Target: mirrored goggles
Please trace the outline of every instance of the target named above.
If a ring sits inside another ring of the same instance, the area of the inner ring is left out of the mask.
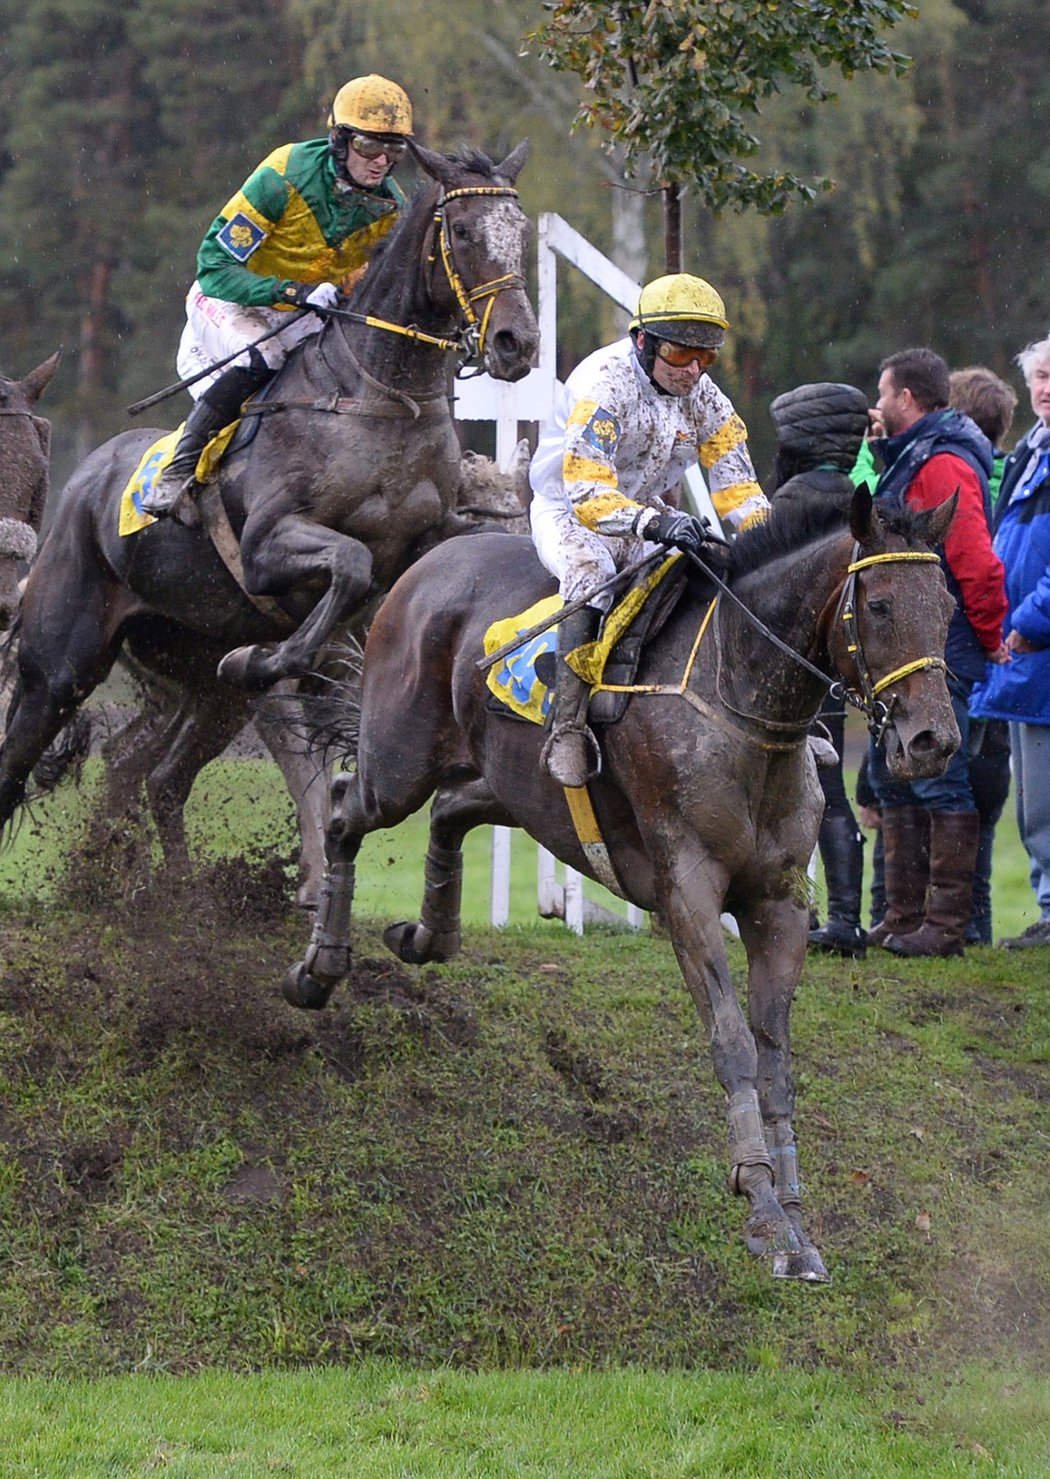
[[[705,370],[715,363],[718,357],[718,349],[702,348],[679,344],[664,340],[658,340],[656,346],[656,354],[669,365],[676,368],[683,368],[695,361],[701,370]]]
[[[355,132],[350,135],[349,146],[358,155],[371,160],[384,156],[392,163],[400,159],[406,151],[407,145],[403,138],[384,138]]]

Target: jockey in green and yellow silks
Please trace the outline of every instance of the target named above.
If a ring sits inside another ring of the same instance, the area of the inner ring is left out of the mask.
[[[176,359],[179,376],[186,379],[243,350],[225,369],[202,378],[190,389],[196,401],[169,465],[141,506],[155,517],[171,513],[182,495],[193,491],[199,455],[211,437],[235,419],[243,402],[271,378],[296,342],[320,329],[323,310],[333,307],[364,269],[374,248],[395,224],[406,197],[390,175],[413,132],[410,99],[398,85],[374,74],[347,82],[332,102],[327,136],[279,147],[261,163],[213,220],[198,251],[197,276],[187,295],[187,320]],[[294,309],[316,310],[295,316],[286,329],[256,346],[254,342]]]

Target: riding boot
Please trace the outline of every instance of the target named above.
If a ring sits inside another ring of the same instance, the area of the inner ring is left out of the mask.
[[[570,788],[582,787],[600,771],[601,757],[596,738],[586,723],[586,710],[590,685],[576,674],[565,660],[568,653],[596,638],[602,615],[600,610],[584,607],[559,621],[557,636],[557,662],[551,714],[551,731],[541,753],[541,764],[559,785]]]
[[[824,926],[809,930],[808,939],[810,945],[826,952],[854,958],[863,958],[866,952],[866,935],[860,924],[862,891],[864,839],[851,815],[836,811],[826,812],[821,824],[818,841],[825,877],[828,902],[828,918]]]
[[[955,956],[964,954],[964,940],[971,913],[973,880],[977,857],[980,824],[978,812],[953,812],[931,811],[930,819],[929,888],[924,920],[919,928],[904,936],[891,935],[884,943],[886,949],[904,957]]]
[[[883,808],[882,819],[886,912],[880,924],[868,932],[868,944],[883,945],[890,934],[898,939],[919,928],[923,922],[929,874],[929,836],[930,814],[926,809],[914,806]]]
[[[163,470],[152,489],[141,501],[142,511],[158,518],[170,516],[182,495],[193,495],[197,486],[195,474],[200,455],[211,438],[236,419],[245,400],[271,378],[274,372],[269,369],[235,367],[226,371],[195,403],[187,419],[171,460]]]

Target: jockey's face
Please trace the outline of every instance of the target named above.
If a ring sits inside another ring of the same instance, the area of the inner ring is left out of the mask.
[[[384,149],[382,141],[372,136],[351,134],[347,149],[346,169],[351,181],[364,188],[374,188],[381,182],[403,153],[405,146],[403,142],[393,143]]]
[[[706,371],[706,367],[702,367],[698,360],[704,356],[705,351],[691,351],[697,358],[691,358],[685,365],[677,366],[662,358],[658,351],[654,359],[651,374],[653,380],[658,386],[672,396],[681,397],[690,394]],[[644,335],[640,330],[637,335],[637,346],[640,352],[643,346]],[[711,361],[716,357],[712,354]]]

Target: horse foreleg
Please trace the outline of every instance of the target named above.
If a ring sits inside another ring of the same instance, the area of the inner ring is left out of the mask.
[[[425,863],[424,895],[419,922],[393,923],[384,933],[384,943],[403,961],[414,964],[447,960],[458,952],[461,944],[460,923],[463,866],[462,843],[466,833],[479,825],[514,825],[483,780],[478,778],[443,788],[436,794],[432,805],[429,843]]]
[[[750,1213],[745,1229],[746,1245],[755,1256],[772,1255],[774,1274],[782,1273],[786,1257],[799,1253],[803,1244],[774,1190],[774,1159],[768,1147],[758,1093],[758,1050],[731,980],[720,924],[722,892],[716,888],[711,860],[679,845],[665,865],[672,884],[660,901],[683,977],[708,1031],[715,1073],[726,1093],[731,1191],[749,1197]]]
[[[739,912],[737,920],[749,960],[748,1011],[757,1051],[758,1095],[766,1143],[772,1160],[774,1191],[793,1227],[800,1247],[774,1251],[774,1275],[825,1283],[829,1277],[818,1250],[807,1235],[802,1224],[801,1183],[793,1124],[794,1086],[791,1070],[789,1017],[794,993],[804,963],[808,920],[807,911],[789,899],[768,900]]]
[[[250,516],[240,540],[246,588],[251,595],[279,597],[326,581],[325,593],[290,637],[272,647],[249,645],[235,649],[222,659],[218,671],[222,680],[252,691],[266,690],[282,678],[300,676],[310,671],[327,640],[341,623],[363,604],[372,584],[372,555],[362,542],[299,516],[287,516],[263,529],[257,527]]]

